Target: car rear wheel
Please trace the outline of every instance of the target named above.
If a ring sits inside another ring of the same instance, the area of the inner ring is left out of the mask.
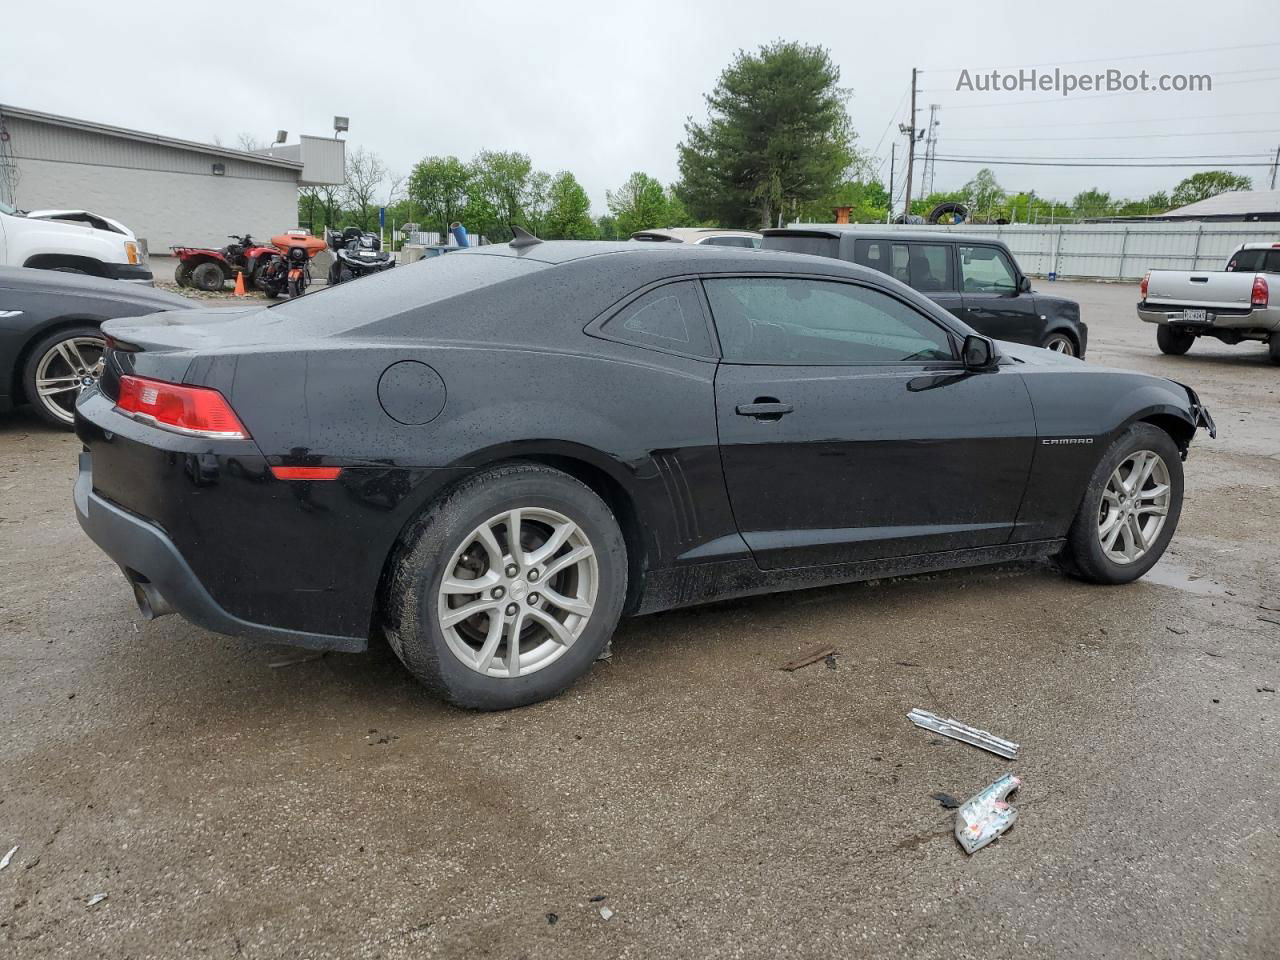
[[[211,262],[205,262],[197,265],[190,271],[190,280],[192,285],[198,289],[209,292],[223,290],[228,275],[219,264]]]
[[[1138,423],[1128,428],[1109,447],[1093,473],[1068,536],[1064,558],[1068,570],[1083,579],[1102,584],[1121,584],[1138,579],[1160,560],[1176,528],[1183,500],[1183,471],[1179,450],[1167,432],[1150,424]]]
[[[1166,324],[1162,324],[1157,327],[1157,343],[1162,353],[1169,355],[1181,355],[1186,354],[1196,339],[1194,334],[1186,333]]]
[[[31,351],[24,368],[24,389],[26,397],[43,420],[54,425],[66,428],[73,426],[75,403],[81,392],[96,383],[101,375],[106,340],[98,327],[82,325],[55,331],[38,342]]]
[[[476,473],[427,510],[401,540],[386,589],[383,626],[391,646],[410,671],[432,691],[458,706],[489,710],[514,708],[559,694],[590,668],[610,640],[621,613],[627,586],[627,554],[619,526],[608,506],[590,488],[564,473],[537,464],[513,463]]]
[[[1269,354],[1272,362],[1280,364],[1280,333],[1270,335],[1269,344]]]
[[[1061,332],[1055,332],[1048,335],[1042,344],[1042,348],[1071,357],[1078,356],[1078,348],[1074,339],[1068,334]]]

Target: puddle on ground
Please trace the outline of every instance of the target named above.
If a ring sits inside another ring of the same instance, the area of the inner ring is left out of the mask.
[[[1227,596],[1227,588],[1201,575],[1194,574],[1169,559],[1162,559],[1138,581],[1177,589],[1204,596]]]

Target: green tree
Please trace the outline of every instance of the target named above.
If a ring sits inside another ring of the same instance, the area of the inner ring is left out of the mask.
[[[424,229],[436,230],[443,234],[451,223],[459,219],[466,208],[471,177],[467,166],[455,156],[432,156],[424,159],[414,166],[408,181],[408,196],[421,212]]]
[[[507,239],[511,237],[510,224],[525,225],[527,205],[529,201],[530,179],[533,173],[530,157],[519,152],[480,151],[470,165],[471,183],[468,211],[478,231],[492,239]]]
[[[709,115],[705,123],[686,120],[686,140],[679,145],[680,197],[693,216],[725,226],[746,227],[772,223],[785,202],[806,203],[831,194],[853,160],[852,145],[854,139],[845,105],[850,93],[839,86],[840,72],[825,48],[777,40],[753,53],[741,51],[722,73],[713,91],[705,97]]]
[[[667,196],[661,183],[656,179],[642,172],[634,172],[617,191],[608,191],[606,195],[607,205],[616,222],[617,233],[624,238],[639,230],[668,226],[666,219],[668,208]]]
[[[1180,207],[1206,199],[1225,192],[1248,190],[1252,189],[1252,181],[1248,177],[1232,174],[1226,171],[1215,170],[1196,173],[1181,181],[1174,189],[1171,200],[1174,207]]]
[[[596,222],[596,228],[600,239],[605,240],[613,240],[626,239],[626,237],[620,234],[616,218],[607,214],[600,216]]]
[[[815,222],[830,222],[834,217],[836,207],[851,207],[850,221],[856,223],[883,223],[886,218],[889,202],[888,193],[883,184],[876,180],[848,179],[837,184],[833,191],[820,199],[803,204],[798,207],[797,218],[802,221]],[[918,204],[923,206],[927,201],[921,200]]]
[[[1078,217],[1100,217],[1112,215],[1116,206],[1109,193],[1093,188],[1077,194],[1071,202],[1071,208],[1074,215]]]
[[[590,216],[590,202],[586,192],[570,171],[561,171],[551,181],[549,191],[549,206],[543,226],[547,239],[593,239],[597,234],[597,229]]]
[[[961,189],[969,208],[969,222],[992,222],[1005,216],[1006,192],[998,183],[992,170],[983,167]]]

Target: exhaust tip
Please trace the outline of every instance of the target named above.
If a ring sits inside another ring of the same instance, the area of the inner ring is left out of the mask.
[[[174,609],[153,585],[143,577],[133,571],[125,571],[131,584],[138,609],[145,620],[153,620],[174,613]]]

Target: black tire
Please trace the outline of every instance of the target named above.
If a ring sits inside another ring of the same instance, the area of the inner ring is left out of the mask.
[[[1079,357],[1079,345],[1071,334],[1058,330],[1047,335],[1041,345],[1042,348],[1068,356]]]
[[[269,299],[277,299],[282,292],[280,284],[267,277],[270,263],[262,263],[254,270],[251,281],[250,286],[261,291]]]
[[[343,282],[342,267],[340,263],[336,261],[330,267],[327,274],[327,284],[333,286]]]
[[[37,387],[37,379],[43,359],[60,343],[77,339],[92,340],[99,344],[98,353],[105,349],[105,337],[97,326],[87,324],[63,328],[52,332],[35,343],[27,356],[23,369],[23,389],[26,398],[36,412],[45,422],[63,429],[72,429],[74,424],[67,407],[74,408],[74,401],[80,392],[69,390],[52,398],[42,398]],[[70,375],[71,370],[62,368],[66,361],[58,360],[59,368],[53,373]],[[92,358],[85,357],[86,362]]]
[[[1157,343],[1162,353],[1169,355],[1183,355],[1187,353],[1196,338],[1194,334],[1184,332],[1166,324],[1162,324],[1157,327]]]
[[[198,289],[208,292],[220,291],[224,289],[227,278],[227,272],[217,263],[207,261],[194,266],[190,273],[191,284]]]
[[[288,293],[291,298],[301,297],[305,292],[305,283],[301,280],[295,280],[289,279],[287,286]]]
[[[511,709],[558,695],[588,670],[608,644],[621,614],[627,587],[627,551],[617,522],[606,503],[586,485],[559,471],[538,464],[515,462],[476,472],[426,510],[402,536],[394,555],[383,598],[383,627],[389,643],[406,667],[433,693],[458,706],[482,710]],[[596,557],[596,601],[583,632],[551,663],[515,678],[486,676],[464,663],[449,647],[436,609],[447,563],[475,529],[489,519],[516,508],[553,510],[573,521],[588,539]]]
[[[1070,530],[1062,557],[1064,569],[1078,578],[1101,584],[1124,584],[1138,579],[1159,561],[1175,532],[1180,515],[1184,489],[1182,462],[1179,449],[1167,432],[1151,424],[1139,423],[1130,426],[1108,447],[1091,477]],[[1100,541],[1098,529],[1103,503],[1103,492],[1113,473],[1130,455],[1143,450],[1154,452],[1163,460],[1169,476],[1170,499],[1164,525],[1145,554],[1130,563],[1120,564],[1107,557]]]
[[[187,287],[191,286],[191,265],[180,262],[175,269],[175,283],[180,287]]]
[[[1280,364],[1280,333],[1270,335],[1269,344],[1269,354],[1273,363]]]

